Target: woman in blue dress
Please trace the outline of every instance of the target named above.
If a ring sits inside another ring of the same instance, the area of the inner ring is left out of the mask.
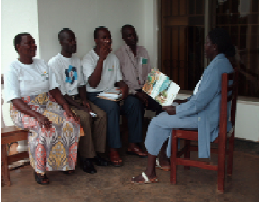
[[[141,175],[132,178],[131,182],[137,184],[158,182],[155,169],[156,167],[156,158],[160,151],[164,142],[168,139],[171,140],[171,135],[172,129],[182,128],[191,129],[198,129],[198,134],[199,158],[210,158],[210,142],[214,141],[218,135],[219,125],[219,117],[221,94],[221,81],[223,73],[229,73],[233,72],[233,68],[230,62],[227,58],[232,58],[235,54],[235,49],[232,44],[231,39],[227,31],[221,28],[216,28],[208,33],[204,47],[205,47],[205,56],[212,61],[205,70],[191,97],[184,101],[176,100],[176,102],[181,105],[176,106],[169,106],[162,108],[166,111],[153,118],[148,128],[145,143],[146,148],[148,151],[148,161],[146,169]],[[163,151],[159,158],[159,166],[164,167],[169,167],[169,162],[167,156],[170,156],[170,144],[168,145],[167,154]],[[228,120],[227,127],[228,132],[231,128],[231,124]],[[228,107],[228,115],[230,114],[230,104]]]

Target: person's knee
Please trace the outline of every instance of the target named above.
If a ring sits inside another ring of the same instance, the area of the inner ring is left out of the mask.
[[[111,112],[116,113],[118,113],[119,115],[120,111],[120,107],[117,102],[115,102],[111,101],[108,106],[107,108],[109,109],[107,111],[111,113]]]
[[[157,126],[158,125],[157,121],[158,123],[158,117],[156,116],[153,118],[152,119],[150,122],[149,126],[153,127],[151,126]]]
[[[137,104],[141,104],[142,103],[137,97],[133,96],[128,96],[128,100],[132,103]]]
[[[128,96],[126,100],[125,101],[125,106],[132,108],[139,108],[140,110],[143,109],[143,105],[141,101],[137,98],[134,96],[130,96],[132,95]]]
[[[106,112],[100,109],[97,111],[98,118],[99,117],[101,117],[106,118],[106,114],[107,116]]]
[[[80,121],[84,121],[84,122],[90,119],[91,119],[91,115],[88,113],[82,110],[79,112],[74,114],[80,118]]]

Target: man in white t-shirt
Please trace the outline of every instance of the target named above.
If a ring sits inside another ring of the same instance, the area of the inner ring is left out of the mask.
[[[99,165],[107,166],[107,161],[99,156],[98,152],[103,153],[105,152],[106,140],[106,113],[98,107],[91,102],[87,100],[86,92],[86,88],[82,72],[81,63],[80,59],[73,56],[72,54],[76,52],[76,41],[75,37],[74,32],[68,29],[64,29],[59,32],[58,37],[62,50],[55,57],[51,58],[48,64],[53,78],[51,83],[52,88],[58,88],[61,92],[65,99],[70,105],[73,110],[80,119],[80,123],[84,130],[85,136],[81,137],[79,145],[79,152],[82,160],[83,166],[83,170],[88,173],[97,173],[93,165],[93,160],[95,160],[98,166]],[[90,112],[94,112],[98,116],[92,118]]]
[[[120,87],[122,92],[122,98],[125,99],[122,108],[122,110],[127,117],[128,121],[129,135],[129,145],[128,150],[129,154],[134,154],[140,157],[146,157],[148,154],[143,153],[139,147],[135,144],[142,142],[142,106],[138,99],[133,96],[128,96],[128,87],[122,80],[122,76],[118,59],[115,55],[110,53],[112,41],[110,32],[104,27],[95,28],[94,35],[94,40],[97,46],[87,54],[85,56],[83,60],[83,70],[84,78],[87,83],[86,87],[89,99],[91,101],[102,109],[107,113],[107,141],[110,148],[110,160],[114,166],[122,166],[122,160],[119,156],[117,149],[121,148],[120,131],[119,118],[120,120],[120,107],[118,102],[102,99],[96,96],[102,91],[111,89],[115,86]]]

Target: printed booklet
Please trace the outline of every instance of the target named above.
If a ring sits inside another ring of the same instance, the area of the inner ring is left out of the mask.
[[[143,91],[145,92],[158,102],[163,106],[168,106],[172,105],[173,100],[175,99],[180,89],[179,85],[170,80],[169,77],[159,71],[155,69],[152,69],[151,73],[148,74],[148,77],[146,82],[144,86],[143,87]]]

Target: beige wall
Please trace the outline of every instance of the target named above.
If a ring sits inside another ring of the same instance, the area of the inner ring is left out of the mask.
[[[38,34],[38,21],[37,4],[37,0],[1,0],[1,72],[9,65],[11,61],[18,57],[18,55],[15,50],[13,44],[13,40],[15,35],[19,34],[21,32],[29,32],[35,38],[37,45],[39,41]],[[37,57],[39,57],[39,51],[37,51]]]
[[[14,60],[19,57],[14,48],[13,43],[14,36],[22,32],[29,32],[35,39],[37,44],[39,43],[38,26],[37,0],[2,0],[1,3],[1,73],[3,73],[6,67]],[[5,119],[5,124],[9,126],[10,125],[14,125],[10,117],[10,105],[4,102],[2,109]],[[37,52],[37,57],[39,57],[39,48]],[[4,93],[4,91],[2,89],[2,93]],[[1,88],[3,89],[3,85]]]
[[[130,24],[134,25],[139,36],[139,41],[141,45],[145,45],[145,28],[144,24],[145,19],[144,6],[144,0],[73,0],[75,1],[67,0],[38,0],[39,28],[41,58],[48,60],[53,56],[60,52],[60,47],[57,38],[57,33],[63,28],[69,28],[73,30],[77,38],[78,46],[76,55],[81,58],[94,46],[93,33],[94,29],[99,26],[106,26],[111,32],[113,43],[112,47],[114,51],[120,46],[122,45],[122,42],[120,30],[122,25],[126,24]]]
[[[144,0],[144,33],[145,35],[144,40],[144,44],[143,44],[147,50],[148,50],[151,61],[152,67],[156,67],[156,68],[160,69],[160,67],[158,67],[158,30],[159,32],[158,25],[158,21],[157,4],[156,0]]]

